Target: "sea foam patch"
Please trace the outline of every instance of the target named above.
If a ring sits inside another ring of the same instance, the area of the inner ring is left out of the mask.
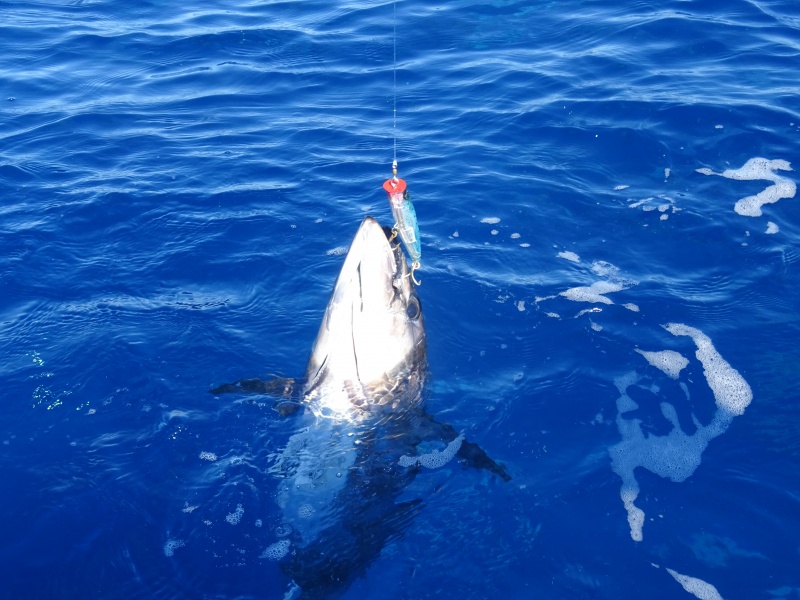
[[[615,303],[605,295],[607,294],[624,290],[625,288],[620,282],[600,281],[594,283],[589,286],[582,286],[571,288],[558,294],[572,301],[609,304]]]
[[[238,525],[244,513],[244,509],[242,504],[238,504],[234,512],[230,513],[226,516],[226,520],[229,524],[234,525]]]
[[[652,352],[636,349],[636,351],[644,357],[650,364],[663,372],[673,379],[678,379],[681,370],[687,366],[689,361],[679,353],[674,351],[668,350],[656,352]]]
[[[590,268],[593,273],[604,279],[587,286],[583,286],[572,288],[558,294],[572,301],[608,304],[615,304],[612,300],[605,295],[627,289],[637,283],[625,279],[621,276],[619,268],[612,264],[605,261],[593,261]]]
[[[656,212],[660,214],[660,220],[667,220],[670,214],[675,214],[683,209],[677,206],[675,200],[665,195],[660,195],[656,197],[648,197],[636,200],[631,198],[628,199],[628,207],[634,209],[640,209],[644,212]]]
[[[576,263],[580,263],[580,259],[579,255],[571,251],[562,251],[557,254],[557,257]]]
[[[553,299],[559,296],[575,302],[581,302],[611,305],[615,303],[606,295],[628,289],[639,282],[623,278],[618,267],[605,261],[594,261],[588,266],[592,273],[602,279],[587,286],[579,286],[567,289],[554,296],[537,297],[536,302]],[[558,253],[558,257],[581,265],[580,258],[575,252],[566,251]],[[585,311],[581,311],[577,316],[583,315]]]
[[[695,170],[699,173],[706,175],[715,175],[735,180],[763,180],[772,181],[773,185],[769,186],[754,196],[748,196],[737,201],[734,207],[736,213],[743,216],[757,217],[762,215],[762,205],[774,203],[782,199],[795,197],[796,191],[796,185],[794,181],[775,172],[778,171],[792,171],[790,163],[782,159],[769,159],[756,157],[750,159],[741,167],[737,169],[727,169],[721,173],[717,173],[708,168],[702,168]]]
[[[620,496],[628,515],[631,536],[634,541],[643,540],[644,511],[635,504],[641,488],[634,474],[636,467],[642,467],[655,474],[677,483],[684,481],[693,474],[701,462],[702,455],[710,441],[725,432],[734,417],[742,414],[752,399],[752,393],[746,381],[715,349],[710,338],[697,329],[683,324],[671,323],[663,327],[673,335],[690,337],[697,347],[696,356],[703,367],[706,380],[714,395],[717,409],[711,422],[704,426],[692,413],[691,418],[697,430],[693,434],[685,433],[680,424],[676,408],[672,403],[665,401],[658,403],[661,413],[671,427],[667,435],[655,435],[642,429],[642,420],[626,416],[640,407],[628,392],[634,385],[658,395],[659,387],[653,384],[646,386],[641,384],[644,377],[634,372],[618,378],[614,382],[619,392],[616,422],[622,441],[609,449],[613,471],[622,479]],[[676,380],[689,361],[675,351],[646,352],[638,351],[649,363]],[[689,384],[681,381],[679,386],[691,401]]]
[[[289,540],[285,539],[276,542],[267,547],[259,556],[259,558],[272,560],[275,561],[279,560],[288,554],[291,544]]]
[[[671,323],[664,326],[667,331],[677,336],[690,336],[697,346],[696,356],[704,368],[704,374],[713,393],[718,407],[736,416],[742,415],[752,400],[752,390],[747,382],[716,350],[710,338],[695,328],[676,323]]]
[[[444,450],[435,450],[416,456],[402,455],[397,463],[404,467],[408,467],[420,465],[430,469],[440,468],[449,462],[456,454],[460,448],[464,439],[463,434],[456,437],[453,441],[448,444]]]
[[[702,600],[723,600],[722,596],[714,586],[700,579],[681,574],[671,569],[667,568],[667,572],[689,593]]]
[[[163,548],[163,552],[166,557],[172,557],[177,549],[185,546],[185,541],[178,539],[168,539]]]

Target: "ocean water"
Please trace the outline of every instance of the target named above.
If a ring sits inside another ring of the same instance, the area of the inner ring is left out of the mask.
[[[343,598],[653,598],[800,599],[800,325],[800,205],[796,196],[800,117],[800,6],[794,0],[354,2],[89,2],[0,2],[0,372],[4,386],[0,424],[0,590],[12,599],[282,598],[290,583],[269,550],[281,539],[276,479],[268,469],[297,426],[271,410],[267,398],[212,397],[211,387],[246,376],[301,376],[343,254],[364,215],[391,220],[383,184],[395,152],[416,207],[423,245],[420,293],[427,322],[430,372],[428,411],[480,445],[514,477],[509,483],[454,463],[416,478],[424,509],[342,592]]]

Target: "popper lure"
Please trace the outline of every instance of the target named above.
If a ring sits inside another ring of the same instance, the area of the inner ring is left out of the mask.
[[[395,224],[392,229],[394,234],[400,237],[411,260],[411,276],[418,285],[419,283],[414,276],[414,271],[420,267],[421,247],[418,224],[415,210],[410,198],[406,182],[397,177],[397,164],[396,159],[392,165],[393,177],[384,182],[383,189],[387,192]]]

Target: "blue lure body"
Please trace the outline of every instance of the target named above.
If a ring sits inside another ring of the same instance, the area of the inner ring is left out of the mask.
[[[413,268],[418,268],[421,255],[421,245],[416,214],[407,189],[406,182],[395,176],[383,183],[383,187],[388,195],[392,212],[395,222],[393,229],[400,237],[411,260]],[[393,165],[393,172],[397,167]]]
[[[416,213],[407,190],[404,193],[395,195],[400,196],[399,200],[391,198],[391,208],[395,223],[395,228],[404,244],[405,248],[411,259],[412,263],[419,263],[421,256],[421,244]]]

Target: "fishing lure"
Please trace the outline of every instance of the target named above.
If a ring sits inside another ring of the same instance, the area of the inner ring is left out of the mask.
[[[392,165],[393,177],[384,182],[383,187],[388,195],[392,213],[395,221],[393,232],[400,237],[412,262],[412,272],[420,267],[421,247],[417,218],[405,181],[397,177],[397,165],[396,160]]]

